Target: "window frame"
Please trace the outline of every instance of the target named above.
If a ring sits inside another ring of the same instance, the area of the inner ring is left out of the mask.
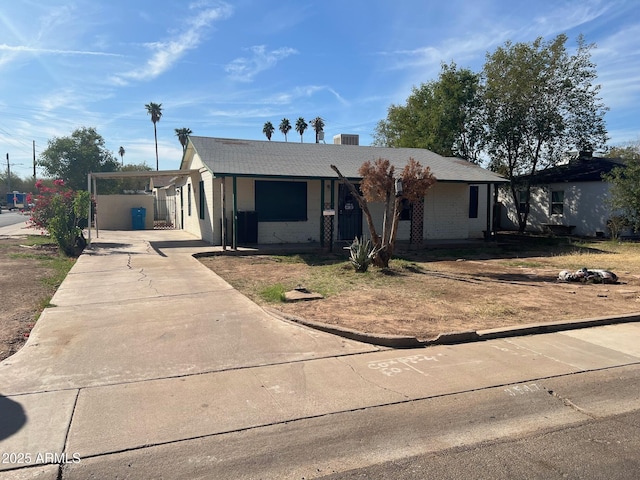
[[[469,185],[469,219],[477,219],[479,212],[479,185]]]
[[[527,192],[524,190],[518,190],[518,213],[522,214],[527,213],[528,213],[530,205],[531,204],[527,204],[526,199]]]
[[[564,215],[564,201],[565,199],[564,190],[551,190],[550,195],[550,215],[557,215],[561,216]],[[554,201],[554,194],[561,194],[560,201],[556,198]]]
[[[192,189],[191,187],[191,183],[187,183],[187,208],[188,216],[192,216],[192,202],[191,193]]]
[[[199,187],[199,218],[202,220],[206,219],[205,218],[205,195],[204,180],[200,180],[198,185]]]

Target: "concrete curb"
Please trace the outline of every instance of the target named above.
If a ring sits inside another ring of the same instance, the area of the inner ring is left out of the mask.
[[[263,307],[266,312],[275,317],[307,326],[311,328],[365,343],[393,348],[414,348],[424,346],[424,343],[414,337],[395,335],[379,335],[362,332],[356,330],[304,319],[287,314],[271,308]]]
[[[433,345],[449,345],[503,338],[555,332],[640,321],[640,313],[636,313],[610,317],[599,317],[587,319],[556,321],[557,322],[536,323],[510,327],[504,327],[484,330],[441,333],[435,339],[421,340],[411,336],[391,335],[381,335],[363,332],[347,328],[304,319],[271,308],[263,307],[266,312],[275,317],[307,326],[311,328],[365,343],[392,348],[415,348]]]

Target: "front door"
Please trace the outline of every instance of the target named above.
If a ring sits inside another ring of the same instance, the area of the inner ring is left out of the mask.
[[[338,198],[338,240],[349,241],[353,241],[355,237],[362,237],[362,211],[358,203],[356,198],[352,195],[347,186],[343,184],[339,184]]]

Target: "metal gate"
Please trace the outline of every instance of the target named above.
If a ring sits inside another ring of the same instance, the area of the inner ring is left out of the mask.
[[[176,196],[166,196],[163,198],[158,198],[156,195],[154,203],[154,229],[172,229],[176,228]]]
[[[338,194],[338,240],[353,241],[355,237],[362,237],[362,226],[363,216],[362,211],[358,202],[353,196],[346,185],[340,183]],[[355,188],[359,188],[358,184]]]

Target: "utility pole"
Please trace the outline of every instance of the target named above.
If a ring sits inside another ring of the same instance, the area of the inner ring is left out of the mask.
[[[11,175],[9,159],[9,153],[6,154],[7,166],[7,177],[8,187],[8,191],[11,192]]]
[[[35,140],[33,140],[33,174],[34,182],[36,179],[36,161],[35,144]]]

